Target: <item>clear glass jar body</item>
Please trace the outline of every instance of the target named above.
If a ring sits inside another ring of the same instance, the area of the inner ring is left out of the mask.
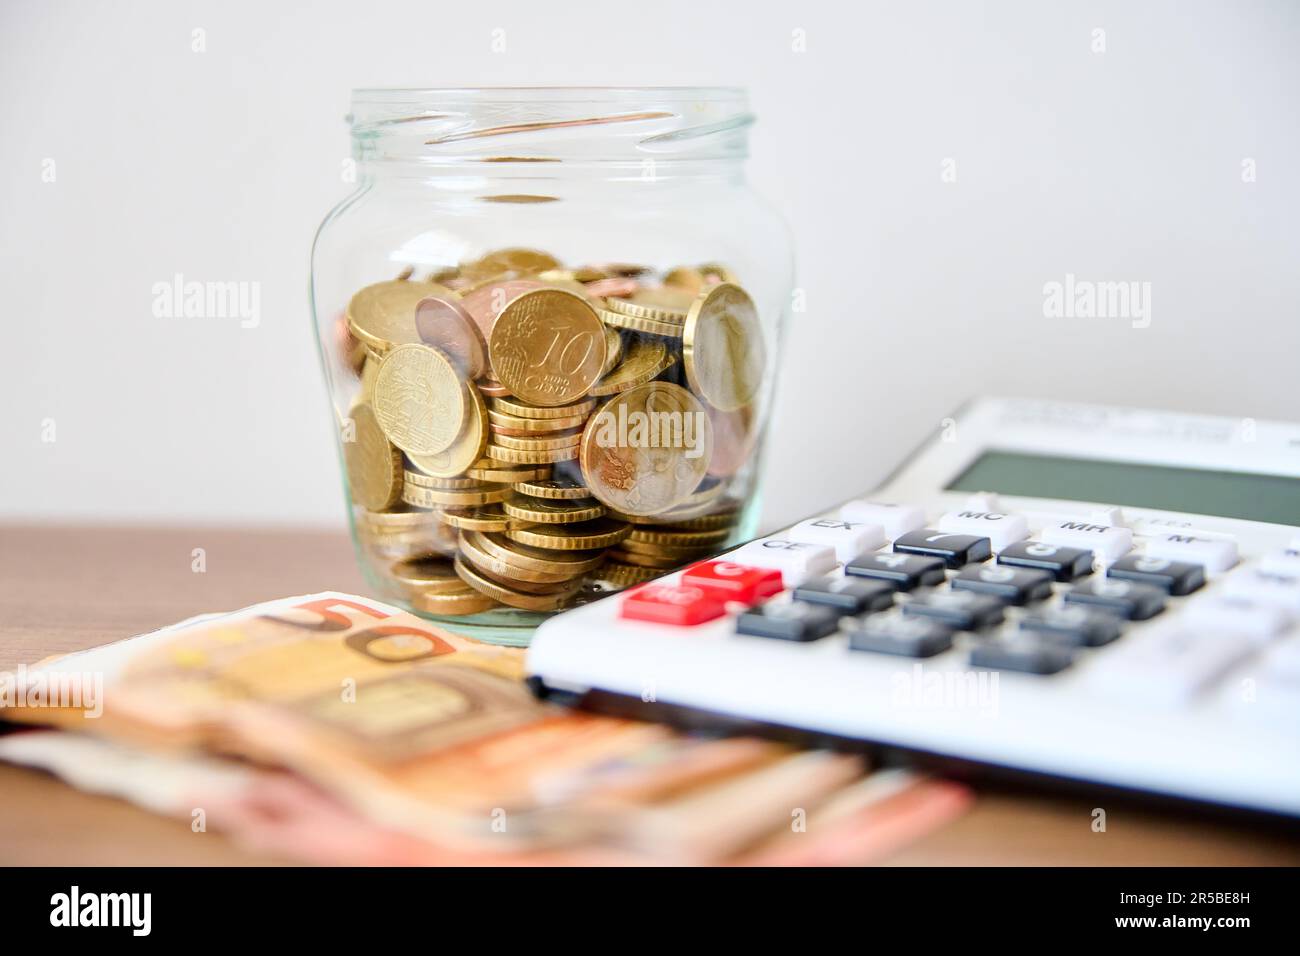
[[[780,330],[791,294],[792,262],[787,228],[743,179],[746,130],[753,120],[736,90],[567,90],[357,91],[351,116],[357,189],[325,217],[312,251],[312,307],[334,414],[357,554],[366,578],[383,598],[486,639],[521,644],[545,614],[634,583],[753,535],[758,513],[763,440],[773,395]]]

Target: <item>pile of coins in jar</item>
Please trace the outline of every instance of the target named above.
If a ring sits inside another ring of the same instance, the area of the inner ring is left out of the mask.
[[[758,425],[754,412],[767,359],[754,302],[723,266],[680,267],[661,274],[644,267],[617,264],[568,268],[541,250],[506,249],[418,280],[411,271],[357,291],[339,320],[338,345],[361,386],[343,425],[343,449],[358,538],[375,566],[387,570],[383,589],[423,614],[466,615],[504,608],[543,612],[571,606],[597,594],[642,582],[722,549],[734,533],[746,490],[730,486],[755,453]]]

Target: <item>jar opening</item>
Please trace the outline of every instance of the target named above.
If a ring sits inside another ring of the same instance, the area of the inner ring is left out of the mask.
[[[595,88],[554,88],[404,89],[355,89],[349,119],[358,157],[368,161],[397,160],[431,165],[474,162],[616,162],[744,159],[748,127],[754,122],[744,89],[723,87]]]

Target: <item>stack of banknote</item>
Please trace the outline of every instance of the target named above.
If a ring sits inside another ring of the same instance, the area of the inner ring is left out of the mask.
[[[258,851],[310,862],[352,864],[851,864],[871,861],[960,814],[970,801],[964,787],[902,771],[872,771],[860,757],[746,737],[710,737],[683,733],[658,724],[592,714],[535,700],[523,682],[523,650],[476,643],[388,605],[350,595],[326,593],[274,601],[229,614],[201,617],[152,633],[0,675],[0,720],[32,726],[0,738],[0,759],[45,768],[84,790],[114,795],[189,822],[195,831],[222,831]]]

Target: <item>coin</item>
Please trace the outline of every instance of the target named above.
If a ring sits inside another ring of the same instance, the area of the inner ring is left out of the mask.
[[[348,328],[356,338],[375,351],[382,353],[397,345],[421,342],[415,323],[415,309],[420,300],[430,295],[451,294],[444,287],[431,283],[390,280],[373,284],[362,289],[353,296],[347,308]]]
[[[658,555],[630,552],[620,547],[610,551],[610,558],[622,563],[667,571],[672,570],[687,562],[674,557],[666,557]]]
[[[525,570],[566,577],[570,577],[594,570],[604,561],[605,552],[603,547],[595,549],[553,549],[514,540],[508,534],[465,532],[461,535],[462,543],[476,548],[499,559],[508,565]]]
[[[513,563],[487,549],[481,539],[485,536],[467,532],[461,534],[458,544],[459,554],[478,569],[503,582],[524,582],[542,584],[562,584],[574,581],[583,571],[573,572],[555,569],[554,563],[546,570],[524,567]]]
[[[500,603],[470,587],[466,586],[465,590],[457,593],[437,594],[422,593],[411,598],[411,606],[418,611],[434,615],[459,616],[484,612],[500,607]]]
[[[757,393],[766,361],[762,333],[753,301],[743,289],[731,283],[720,283],[710,287],[695,300],[690,309],[683,332],[683,357],[688,382],[693,390],[712,406],[721,411],[734,411],[751,402]]]
[[[595,407],[595,399],[584,399],[568,405],[549,407],[538,406],[508,398],[494,398],[491,404],[492,410],[523,418],[550,419],[577,417],[585,418]]]
[[[584,396],[597,379],[605,361],[606,349],[603,327],[594,309],[577,294],[557,289],[538,289],[515,298],[504,309],[493,326],[489,341],[489,352],[493,369],[502,383],[517,397],[530,404],[555,407],[572,403]]]
[[[500,503],[496,503],[477,507],[459,508],[446,508],[437,513],[443,522],[458,529],[465,530],[500,532],[529,523],[507,516],[503,510]]]
[[[606,309],[630,317],[670,323],[684,323],[694,298],[691,293],[684,290],[668,287],[653,289],[641,289],[626,298],[611,297],[606,302]]]
[[[496,397],[508,397],[511,393],[503,386],[500,383],[490,379],[484,379],[477,383],[479,389],[485,396]]]
[[[671,547],[706,547],[715,546],[725,541],[729,533],[728,529],[693,530],[685,531],[661,531],[641,528],[637,528],[629,536],[629,540],[634,539],[641,543]]]
[[[407,454],[408,459],[421,473],[441,478],[451,478],[463,474],[484,455],[488,441],[487,409],[482,397],[472,384],[463,384],[462,388],[468,411],[465,423],[460,433],[446,450],[431,455]]]
[[[454,593],[463,592],[464,584],[455,573],[451,561],[440,556],[409,559],[393,564],[389,572],[395,580],[410,589],[427,593]]]
[[[527,292],[545,288],[544,284],[533,279],[522,279],[505,281],[489,281],[473,287],[464,292],[460,300],[461,304],[474,319],[486,340],[499,315],[513,299]]]
[[[591,496],[590,490],[584,485],[568,478],[522,481],[512,484],[512,489],[521,494],[537,498],[569,500],[587,498]]]
[[[538,547],[559,550],[588,550],[609,547],[624,539],[631,532],[631,524],[602,517],[589,521],[569,525],[565,524],[515,529],[505,532],[506,537],[513,541]]]
[[[662,575],[663,570],[629,565],[611,560],[592,576],[598,580],[604,580],[623,588],[653,580]]]
[[[415,324],[420,341],[437,348],[449,357],[463,375],[471,379],[478,379],[487,369],[487,356],[486,343],[482,331],[468,311],[452,295],[440,296],[429,296],[420,300],[415,307]]]
[[[606,509],[592,498],[571,500],[531,498],[516,492],[502,502],[502,507],[506,514],[530,522],[545,524],[564,524],[582,522],[603,516]]]
[[[344,430],[343,450],[350,493],[354,502],[372,511],[381,511],[393,505],[400,498],[401,484],[401,456],[385,436],[371,407],[360,403],[351,409],[351,428]]]
[[[463,507],[481,505],[503,501],[509,493],[509,486],[488,484],[472,489],[437,489],[404,483],[402,491],[402,500],[408,504],[426,508],[438,508],[444,506]]]
[[[589,295],[599,298],[622,297],[630,296],[640,288],[641,284],[637,279],[628,277],[609,276],[587,282],[586,288]]]
[[[542,595],[524,593],[499,584],[477,571],[464,560],[463,556],[458,555],[455,561],[455,570],[466,583],[484,595],[504,604],[525,610],[542,611],[554,610],[562,606],[577,587],[556,594]]]
[[[504,448],[527,451],[545,451],[576,446],[581,440],[582,428],[573,428],[563,431],[523,436],[506,434],[498,430],[492,433],[491,440],[496,444]]]
[[[606,343],[606,358],[600,373],[601,380],[619,363],[622,358],[624,347],[623,338],[615,328],[605,327],[604,332]]]
[[[549,464],[525,463],[510,464],[488,458],[482,458],[471,466],[466,472],[467,477],[486,481],[512,483],[520,481],[545,479],[550,477],[552,470]]]
[[[607,325],[639,332],[656,335],[668,338],[681,338],[684,331],[684,322],[668,322],[631,316],[607,309],[600,309],[599,314],[601,321]]]
[[[460,269],[461,274],[471,280],[486,279],[505,274],[533,274],[561,268],[561,263],[551,255],[539,250],[524,248],[505,248],[488,253],[474,262],[462,265]]]
[[[597,396],[612,395],[652,380],[675,363],[677,356],[669,350],[666,343],[660,340],[638,339],[632,345],[622,363],[590,389],[590,394]]]
[[[437,523],[437,517],[434,513],[424,510],[408,509],[382,512],[368,511],[362,512],[358,517],[358,526],[370,531],[381,534],[392,534],[424,530]]]
[[[409,468],[404,471],[403,478],[405,482],[432,488],[445,489],[462,489],[476,487],[481,483],[473,478],[463,477],[443,477],[431,476],[419,471],[413,471]]]
[[[525,450],[509,448],[493,443],[489,443],[486,450],[488,457],[499,461],[520,464],[528,463],[533,464],[553,463],[576,459],[579,455],[579,444],[553,449],[531,449]]]
[[[685,519],[664,524],[663,527],[684,530],[708,530],[720,528],[733,529],[738,521],[738,512],[735,508],[724,511],[712,513],[693,518]]]
[[[733,411],[724,412],[710,407],[709,415],[713,429],[713,448],[707,474],[717,477],[729,477],[735,474],[751,459],[757,440],[757,430],[752,427],[753,411],[752,406],[746,405]]]
[[[651,515],[666,511],[686,500],[702,481],[710,458],[712,441],[709,420],[698,400],[682,387],[666,382],[650,382],[620,393],[606,403],[588,422],[582,438],[580,462],[584,480],[594,497],[618,512],[635,515]]]
[[[375,381],[374,413],[389,440],[409,454],[430,455],[446,450],[460,433],[466,418],[467,395],[453,365],[443,353],[426,345],[406,344],[394,347],[384,356]]]
[[[586,415],[577,415],[551,419],[526,418],[491,409],[488,411],[490,426],[504,434],[519,434],[552,432],[581,427],[586,421]]]

